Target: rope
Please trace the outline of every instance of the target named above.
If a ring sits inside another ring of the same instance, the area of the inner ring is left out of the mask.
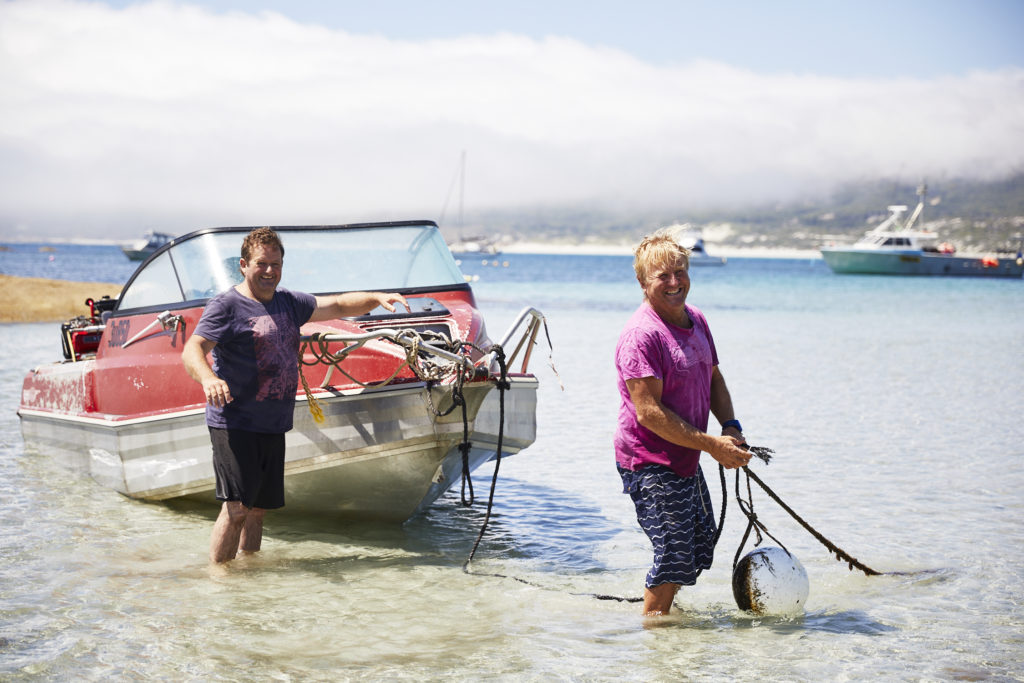
[[[498,474],[501,462],[501,456],[503,448],[504,406],[504,392],[510,388],[507,378],[507,370],[504,352],[500,345],[495,345],[496,357],[500,370],[500,376],[496,383],[499,393],[499,427],[495,467],[492,480],[485,517],[471,551],[463,566],[464,573],[468,574],[498,578],[510,579],[529,586],[546,590],[554,590],[549,587],[517,577],[498,573],[470,572],[470,565],[474,558],[491,518]],[[600,600],[608,600],[633,603],[642,602],[644,598],[629,598],[610,595],[591,593],[570,593],[575,596],[593,597]]]
[[[747,466],[743,466],[743,470],[747,477],[748,487],[751,479],[756,483],[777,503],[831,552],[836,555],[837,560],[847,562],[850,572],[855,568],[869,576],[880,575],[883,573],[877,571],[860,562],[830,541],[808,523],[794,511],[757,476]],[[737,486],[738,488],[739,472],[737,472]]]
[[[419,345],[427,341],[453,353],[460,352],[466,345],[477,348],[457,340],[453,341],[443,334],[428,330],[418,331],[410,329],[401,329],[391,341],[403,347],[405,358],[386,379],[374,382],[364,382],[357,379],[345,370],[342,364],[352,352],[363,347],[369,339],[350,343],[341,342],[343,346],[337,351],[331,353],[325,333],[315,333],[310,336],[310,340],[302,343],[298,352],[300,377],[310,411],[315,421],[321,425],[324,421],[323,412],[318,399],[313,395],[302,367],[322,364],[332,366],[352,382],[364,388],[377,388],[391,383],[405,367],[409,367],[417,378],[427,383],[427,398],[434,415],[443,416],[454,410],[455,404],[444,413],[440,413],[434,408],[430,392],[432,386],[455,375],[460,396],[464,373],[452,362],[437,362],[420,351]],[[314,357],[312,361],[304,361],[307,352]],[[407,341],[408,346],[401,344],[399,340]]]
[[[504,424],[505,424],[505,392],[511,388],[507,378],[507,369],[504,351],[501,346],[496,344],[493,348],[500,372],[496,385],[499,393],[499,423],[495,463],[485,517],[478,535],[470,554],[464,565],[464,571],[468,573],[468,566],[472,561],[488,525],[492,512],[497,479],[502,457]]]
[[[322,408],[317,398],[312,393],[300,365],[300,378],[308,403],[308,407],[313,418],[317,424],[323,424],[325,420]],[[301,365],[301,353],[300,351],[300,363]]]
[[[466,400],[461,390],[461,386],[457,386],[453,395],[453,409],[456,402],[461,405],[461,413],[463,428],[463,438],[458,447],[461,453],[462,465],[461,490],[460,496],[461,504],[465,507],[471,507],[475,501],[470,469],[469,460],[472,444],[469,440],[469,432]],[[503,415],[499,425],[499,451],[498,455],[500,463],[500,436],[504,423]],[[467,484],[469,491],[469,498],[467,499],[466,494]],[[487,511],[490,512],[490,503]]]

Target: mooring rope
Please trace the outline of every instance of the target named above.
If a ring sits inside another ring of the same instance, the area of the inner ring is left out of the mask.
[[[748,525],[733,562],[733,569],[737,565],[740,554],[752,531],[757,535],[757,546],[762,542],[762,533],[771,538],[788,553],[784,545],[770,533],[754,512],[749,481],[753,480],[775,501],[839,559],[847,562],[851,571],[856,568],[870,576],[883,574],[862,563],[831,542],[795,512],[756,475],[746,465],[741,468],[747,478],[747,497],[745,501],[740,493],[739,468],[736,474],[736,496],[738,505],[748,520]],[[469,565],[474,557],[490,516],[490,507],[493,501],[494,484],[497,472],[495,472],[486,518],[469,557],[463,566],[464,572],[478,575],[509,579],[537,588],[553,591],[557,589],[513,576],[497,573],[469,572]],[[570,592],[569,595],[593,598],[604,601],[614,601],[626,603],[641,603],[644,599],[640,597],[629,597],[589,592]],[[723,492],[723,501],[718,527],[713,541],[716,546],[723,531],[728,494],[724,467],[719,465],[720,480]],[[768,464],[774,454],[772,448],[745,446],[752,454]]]
[[[476,540],[463,568],[468,574],[468,566],[472,561],[489,523],[492,513],[497,480],[502,457],[503,445],[503,438],[505,419],[505,392],[511,388],[508,377],[505,355],[501,346],[496,344],[492,348],[499,367],[499,377],[495,382],[499,395],[499,423],[496,448],[495,463],[485,516]]]
[[[749,491],[749,483],[751,479],[756,483],[777,503],[831,552],[836,555],[837,560],[847,562],[850,572],[855,568],[870,576],[880,575],[883,573],[873,569],[862,563],[841,548],[837,546],[815,529],[790,507],[755,474],[746,466],[741,468],[747,478]],[[748,535],[751,525],[756,525],[767,533],[762,523],[756,521],[756,516],[749,516]],[[737,471],[737,493],[738,491],[739,471]],[[741,550],[746,540],[746,534],[740,548]],[[737,550],[737,559],[741,551]],[[734,559],[734,568],[736,563]]]

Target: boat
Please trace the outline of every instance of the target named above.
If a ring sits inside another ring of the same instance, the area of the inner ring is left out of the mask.
[[[675,223],[665,229],[672,231],[679,245],[685,248],[689,251],[688,261],[690,266],[724,266],[728,260],[724,257],[715,257],[707,253],[702,232],[694,228],[688,223],[683,224]]]
[[[163,246],[173,240],[175,236],[165,233],[153,231],[147,231],[143,239],[137,241],[131,245],[122,247],[124,253],[131,261],[143,261]]]
[[[403,521],[425,510],[458,481],[472,493],[471,473],[483,463],[518,453],[535,441],[538,379],[529,371],[530,354],[545,318],[537,309],[524,308],[496,343],[488,335],[472,291],[432,220],[276,228],[287,250],[282,287],[319,294],[361,290],[397,291],[406,296],[412,311],[376,309],[364,316],[307,324],[301,329],[300,369],[293,428],[286,436],[285,511],[344,518]],[[18,413],[27,452],[46,454],[131,498],[150,501],[197,500],[217,505],[203,389],[187,375],[179,356],[210,298],[242,280],[237,261],[246,228],[206,228],[174,239],[137,268],[117,298],[91,301],[89,313],[61,326],[65,358],[29,370],[24,379]]]
[[[923,185],[918,188],[919,203],[906,221],[902,218],[908,209],[907,205],[892,205],[888,207],[890,214],[886,219],[851,246],[824,245],[820,250],[825,262],[837,274],[868,274],[1021,278],[1024,273],[1024,257],[1019,251],[1015,256],[991,254],[958,254],[954,246],[948,242],[939,242],[939,234],[914,227],[923,214],[927,187]]]
[[[463,218],[464,214],[464,200],[466,157],[466,151],[462,150],[459,164],[440,214],[439,222],[443,227],[449,201],[457,182],[459,189],[458,197],[459,205],[456,232],[458,236],[447,243],[450,250],[457,258],[495,257],[501,254],[500,236],[476,235],[465,235]]]
[[[482,236],[472,236],[459,239],[448,244],[450,251],[457,257],[491,257],[501,255],[501,250],[497,238]]]
[[[681,239],[680,243],[690,251],[688,261],[690,266],[721,266],[726,264],[727,260],[725,257],[715,257],[707,253],[702,235],[699,233],[692,233]]]

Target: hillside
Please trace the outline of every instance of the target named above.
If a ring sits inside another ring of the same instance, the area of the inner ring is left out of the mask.
[[[697,210],[677,209],[630,213],[586,208],[549,208],[529,210],[495,210],[466,215],[465,234],[500,236],[502,242],[529,241],[562,244],[632,244],[642,235],[664,225],[683,221],[703,230],[708,243],[736,247],[748,246],[811,249],[830,242],[852,242],[888,215],[887,205],[904,204],[912,210],[917,202],[916,183],[883,179],[846,184],[825,197],[769,205]],[[1024,239],[1024,172],[998,181],[943,179],[929,181],[922,226],[935,231],[962,251],[1016,252]],[[450,240],[458,236],[450,226],[442,226]]]

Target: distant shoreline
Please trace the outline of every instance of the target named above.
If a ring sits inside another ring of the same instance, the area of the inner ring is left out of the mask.
[[[98,299],[105,295],[115,298],[120,294],[122,286],[110,283],[78,282],[29,277],[22,277],[0,274],[0,288],[4,292],[0,302],[0,323],[61,322],[82,315],[89,315],[89,308],[85,303],[87,298]]]
[[[633,245],[584,244],[580,245],[533,242],[517,242],[501,247],[501,253],[506,254],[591,255],[632,255]],[[714,257],[741,258],[822,259],[820,252],[815,249],[776,248],[756,247],[731,247],[710,245],[706,245],[707,252]]]

